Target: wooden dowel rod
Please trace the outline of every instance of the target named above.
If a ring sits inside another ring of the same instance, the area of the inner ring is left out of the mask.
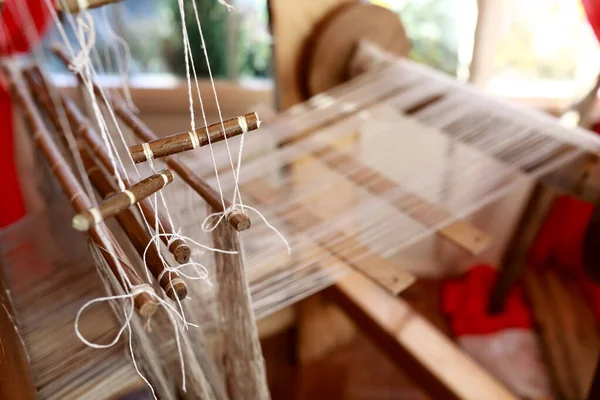
[[[201,178],[182,162],[172,157],[166,157],[164,161],[217,212],[223,212],[231,207],[231,203],[226,198],[222,203],[218,193]],[[158,136],[147,127],[140,119],[135,116],[121,100],[106,93],[102,97],[102,91],[100,87],[94,83],[94,89],[95,95],[103,101],[105,96],[112,107],[117,116],[130,127],[136,136],[147,142],[158,139]],[[238,231],[249,229],[251,225],[251,221],[248,215],[238,210],[234,210],[227,217],[228,222]],[[71,61],[62,48],[54,47],[52,52],[68,67]],[[83,80],[80,74],[76,73],[77,80],[82,84]]]
[[[130,154],[135,163],[140,163],[194,149],[200,147],[242,134],[252,130],[258,129],[260,122],[256,113],[251,113],[245,115],[209,125],[210,126],[198,128],[194,131],[182,132],[129,147]]]
[[[74,130],[86,143],[107,171],[113,171],[113,165],[107,152],[95,129],[83,115],[75,103],[67,96],[55,89],[55,93],[63,107],[66,116]],[[179,264],[188,263],[191,256],[191,248],[181,239],[169,240],[175,231],[169,220],[163,216],[160,210],[155,211],[150,202],[146,198],[138,203],[141,211],[145,218],[153,228],[157,225],[156,217],[158,214],[158,227],[161,239]],[[50,95],[51,83],[36,66],[23,72],[31,88],[35,87],[38,94],[37,98],[51,118],[57,130],[62,131],[60,120]],[[125,174],[121,174],[125,187],[129,188],[132,184]]]
[[[173,181],[174,175],[170,170],[166,169],[154,174],[125,190],[117,193],[109,198],[104,200],[96,207],[92,207],[74,216],[72,222],[74,228],[81,231],[85,231],[105,220],[116,215],[132,206],[142,199],[146,198],[162,189]]]
[[[5,64],[0,64],[0,68],[4,74],[10,90],[24,114],[26,123],[33,134],[33,140],[43,154],[56,178],[77,212],[81,212],[91,208],[92,204],[89,198],[83,190],[72,171],[51,137],[40,115],[28,90]],[[144,286],[143,282],[131,267],[127,257],[114,238],[105,227],[101,226],[90,230],[91,236],[94,242],[99,248],[111,271],[125,292],[129,293],[132,289]],[[157,311],[157,304],[149,293],[142,291],[134,297],[134,305],[141,316],[151,316]],[[118,261],[107,252],[112,248],[117,255]],[[120,273],[125,275],[130,283],[130,287]]]
[[[116,218],[121,227],[128,237],[142,260],[146,251],[145,260],[147,266],[155,278],[168,296],[173,300],[183,300],[187,295],[187,288],[184,281],[180,278],[177,272],[171,271],[164,273],[165,268],[157,247],[145,228],[139,222],[131,210],[127,209],[116,215]],[[84,147],[80,147],[80,153],[85,167],[92,184],[100,194],[105,199],[116,193],[116,189],[107,177],[88,150]]]

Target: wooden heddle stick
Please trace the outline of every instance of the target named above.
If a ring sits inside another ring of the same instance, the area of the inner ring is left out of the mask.
[[[178,273],[174,271],[166,271],[164,265],[164,260],[160,255],[156,244],[152,242],[152,238],[136,218],[134,214],[131,210],[127,209],[116,215],[117,221],[132,243],[141,258],[144,259],[144,252],[146,252],[145,258],[146,264],[154,277],[159,283],[169,298],[175,301],[184,299],[187,295],[187,287],[184,281],[180,278]],[[113,195],[116,191],[113,185],[89,152],[85,147],[80,147],[80,153],[85,167],[92,184],[101,196],[106,199]]]
[[[174,175],[170,170],[166,169],[148,177],[127,189],[114,195],[103,201],[96,207],[92,207],[74,216],[72,222],[73,227],[80,231],[85,231],[111,217],[115,216],[135,204],[142,199],[146,198],[162,189],[173,181]]]
[[[36,66],[23,72],[30,88],[36,88],[37,98],[51,118],[57,130],[62,131],[60,120],[50,95],[50,89],[53,89],[62,104],[66,116],[75,132],[80,135],[107,171],[112,171],[113,165],[95,129],[84,116],[74,102],[68,97],[52,87],[49,81]],[[175,230],[170,221],[162,215],[160,210],[155,211],[148,199],[142,199],[138,204],[143,215],[153,228],[157,225],[156,217],[158,216],[158,227],[161,239],[179,264],[185,264],[189,262],[192,251],[185,241],[179,238],[171,239],[174,234]],[[125,187],[130,188],[132,184],[124,173],[122,179]]]
[[[168,296],[173,300],[183,300],[187,295],[187,288],[184,281],[180,278],[178,273],[174,271],[165,272],[163,260],[155,243],[150,243],[153,239],[137,219],[131,210],[127,209],[116,215],[116,219],[142,259],[144,259],[144,254],[146,250],[146,260],[148,268]],[[93,185],[103,198],[107,198],[116,193],[116,190],[83,142],[78,141],[77,146],[87,173]],[[33,81],[33,75],[30,70],[23,73],[31,89],[36,90],[38,100],[54,125],[57,132],[61,132],[62,127],[57,113],[45,88]]]
[[[243,134],[256,129],[260,126],[260,120],[255,112],[241,116],[207,126],[199,128],[193,131],[178,133],[172,135],[129,147],[130,154],[135,163],[145,162],[201,147],[227,139]]]
[[[65,193],[69,198],[75,210],[81,212],[90,208],[92,204],[60,151],[51,137],[42,119],[28,90],[5,64],[0,64],[0,68],[5,76],[10,91],[23,112],[27,124],[33,135],[33,141],[39,148],[49,165],[51,170]],[[100,226],[90,230],[91,236],[116,279],[126,293],[141,289],[134,297],[134,304],[136,309],[141,316],[148,317],[155,313],[158,306],[149,293],[152,289],[145,284],[131,267],[126,255],[110,232],[106,227]],[[111,247],[116,254],[118,261],[107,252]],[[129,288],[121,274],[122,272],[131,284]]]
[[[172,157],[166,157],[164,161],[174,171],[217,212],[224,213],[226,210],[230,210],[232,206],[231,202],[226,199],[222,202],[218,193],[207,183],[181,161]],[[118,97],[105,93],[104,96],[115,113],[133,132],[137,136],[142,140],[147,142],[158,139],[158,136],[152,131],[138,118],[129,109]],[[227,214],[227,219],[231,226],[238,231],[242,231],[250,228],[251,222],[249,216],[240,210],[233,210]],[[53,51],[57,56],[67,67],[71,64],[68,57],[62,49],[54,47]],[[94,94],[103,102],[102,89],[94,82]],[[80,74],[76,72],[76,76],[80,83],[83,84],[83,80]]]

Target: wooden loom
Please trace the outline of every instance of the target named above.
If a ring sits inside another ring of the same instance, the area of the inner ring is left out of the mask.
[[[418,223],[411,233],[417,235],[429,230],[463,250],[475,255],[484,251],[492,238],[437,201],[425,199],[362,159],[353,144],[357,136],[340,133],[360,124],[361,111],[371,112],[370,121],[380,119],[389,124],[395,123],[397,110],[427,124],[458,135],[472,125],[480,129],[462,138],[466,145],[456,144],[455,152],[490,167],[502,168],[505,163],[514,163],[514,153],[536,146],[546,146],[548,151],[536,159],[526,159],[516,168],[507,168],[498,180],[474,189],[471,197],[503,189],[520,176],[519,170],[538,176],[580,155],[582,147],[596,152],[598,143],[584,134],[565,139],[563,130],[539,116],[520,115],[519,122],[535,131],[545,127],[556,135],[549,138],[538,132],[508,143],[496,154],[487,155],[491,160],[467,149],[482,143],[490,118],[508,118],[500,112],[490,117],[488,107],[453,119],[442,113],[463,101],[463,89],[438,76],[409,63],[390,62],[390,56],[367,56],[367,63],[355,63],[355,70],[367,73],[349,84],[334,88],[349,76],[347,69],[359,39],[368,39],[398,55],[405,55],[408,48],[403,39],[403,29],[396,16],[378,7],[351,3],[328,14],[340,1],[296,2],[291,13],[289,2],[271,1],[272,28],[279,44],[276,54],[280,98],[283,109],[328,89],[327,96],[318,96],[271,121],[267,128],[278,141],[270,173],[285,169],[286,180],[263,174],[264,160],[251,160],[241,187],[250,204],[273,210],[272,215],[287,228],[285,232],[297,238],[302,260],[291,260],[278,256],[275,267],[256,269],[256,259],[265,245],[248,240],[248,276],[255,314],[262,317],[330,285],[324,294],[350,316],[422,387],[435,398],[486,399],[514,398],[503,385],[490,376],[396,295],[414,280],[392,256],[383,256],[384,250],[371,248],[377,243],[360,235],[373,234],[373,226],[355,228],[356,220],[326,228],[327,216],[334,213],[320,195],[312,198],[302,194],[315,171],[333,171],[331,184],[351,198],[345,209],[334,216],[341,221],[350,214],[374,204],[389,203],[390,209],[379,216],[392,218],[402,214],[403,218]],[[170,157],[166,163],[192,187],[203,179],[190,171],[206,170],[201,160]],[[157,138],[115,98],[113,106],[141,140],[149,142]],[[313,310],[301,310],[301,332],[318,318]],[[304,262],[311,268],[291,269],[298,278],[287,282],[281,278],[286,270]],[[229,356],[244,354],[234,339],[229,341]],[[384,226],[389,235],[398,235],[404,226]],[[92,133],[87,144],[91,151],[102,150],[92,142],[96,136]],[[235,337],[236,323],[230,319],[226,329]],[[218,256],[216,263],[229,266],[236,263]],[[232,398],[249,398],[240,393],[231,392]],[[256,348],[251,346],[250,358],[257,358]],[[229,377],[234,381],[239,371],[229,371]],[[223,273],[216,279],[229,280],[229,274]],[[316,282],[313,275],[320,272],[324,275]],[[224,296],[232,296],[236,290],[232,287]],[[183,220],[176,225],[191,229]],[[259,144],[250,142],[246,145],[251,149]],[[218,160],[220,168],[225,168],[224,160]],[[313,204],[322,204],[324,212]],[[330,52],[335,47],[340,53]]]

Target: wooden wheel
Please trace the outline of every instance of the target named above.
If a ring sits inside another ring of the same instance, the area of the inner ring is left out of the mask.
[[[411,47],[400,19],[398,15],[392,11],[376,5],[359,3],[353,3],[339,7],[324,18],[316,27],[305,46],[300,71],[304,94],[307,98],[336,86],[348,79],[348,66],[356,47],[361,40],[370,41],[389,53],[406,57]]]

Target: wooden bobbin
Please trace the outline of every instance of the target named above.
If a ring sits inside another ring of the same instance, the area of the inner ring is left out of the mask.
[[[72,223],[73,227],[78,230],[83,231],[87,230],[108,218],[116,215],[125,210],[139,201],[146,198],[160,190],[173,181],[174,177],[173,173],[169,170],[165,169],[143,180],[124,191],[118,193],[105,200],[96,207],[93,207],[81,213],[74,216]]]
[[[184,132],[175,134],[148,142],[132,146],[128,149],[135,163],[140,163],[190,150],[237,136],[242,134],[259,128],[261,122],[256,113],[250,113],[248,114],[199,128],[194,131]]]
[[[324,18],[316,27],[305,45],[301,59],[300,78],[304,95],[308,98],[337,86],[350,78],[349,66],[359,42],[366,41],[373,43],[386,52],[399,56],[407,56],[411,48],[410,44],[399,16],[391,10],[371,4],[357,3],[352,3],[340,6]]]

